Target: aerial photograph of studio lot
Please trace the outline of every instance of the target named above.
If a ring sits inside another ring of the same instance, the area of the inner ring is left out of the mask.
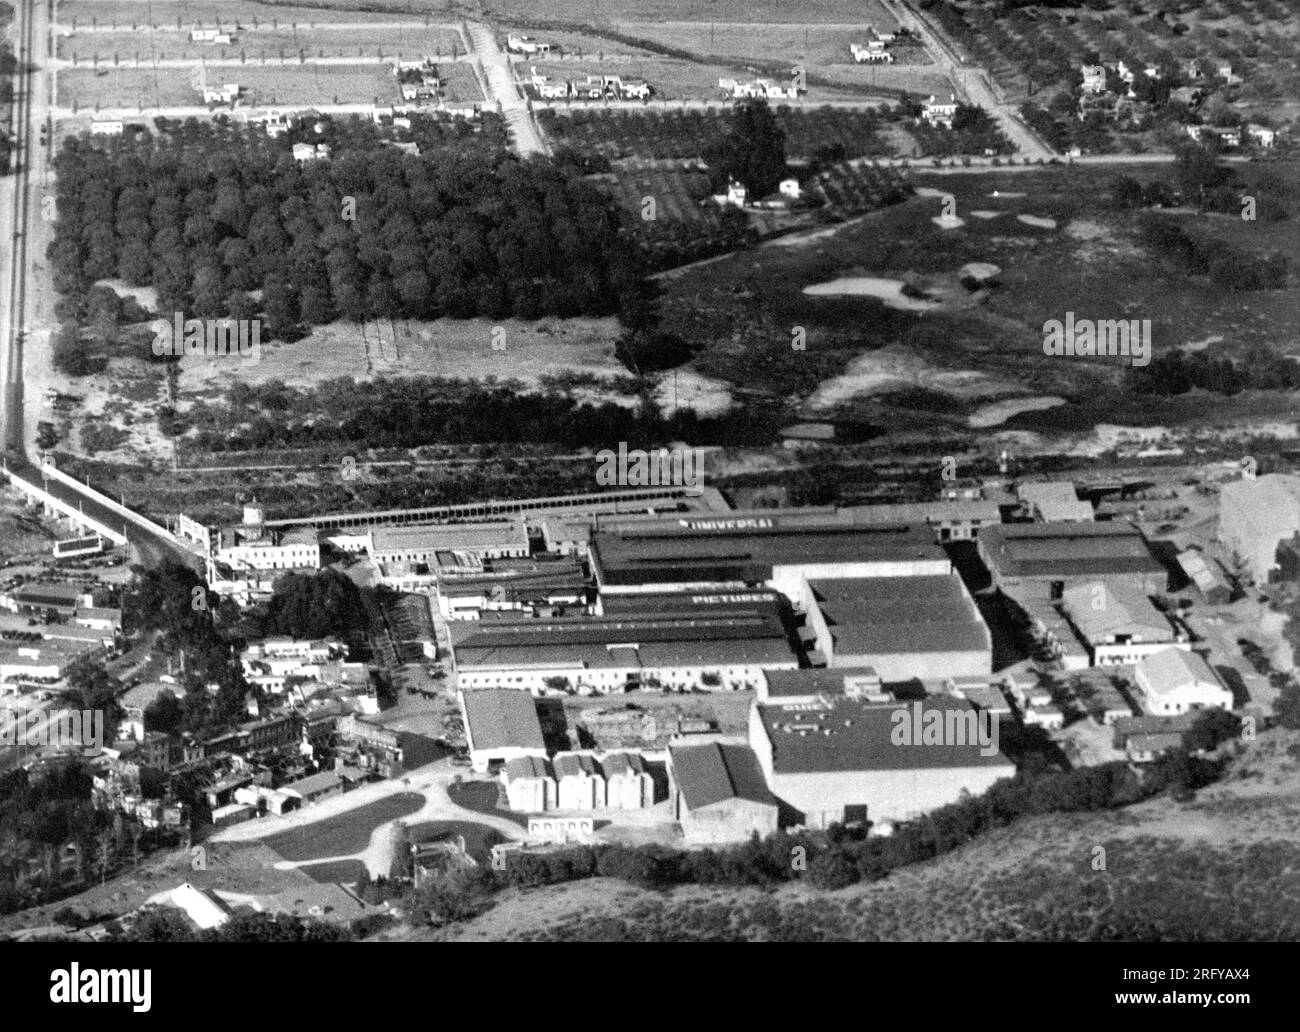
[[[324,0],[311,8],[243,0],[12,0],[0,5],[0,400],[0,938],[23,941],[1234,940],[1300,938],[1300,382],[1297,153],[1300,19],[1282,0],[799,0],[532,0]]]

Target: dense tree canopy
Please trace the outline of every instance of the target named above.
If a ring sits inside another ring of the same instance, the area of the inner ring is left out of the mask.
[[[293,338],[307,325],[380,317],[532,317],[614,313],[639,290],[642,260],[617,208],[573,169],[542,158],[520,159],[506,152],[455,151],[417,156],[344,135],[330,158],[301,164],[292,158],[291,135],[277,139],[233,125],[185,124],[183,132],[102,140],[68,139],[57,157],[59,220],[49,252],[57,288],[74,310],[63,313],[84,326],[97,316],[84,301],[95,282],[112,278],[157,289],[159,314],[182,312],[186,318],[263,317],[268,335]]]

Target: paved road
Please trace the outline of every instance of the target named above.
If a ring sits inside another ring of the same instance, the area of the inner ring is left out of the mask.
[[[929,53],[966,95],[967,100],[986,109],[998,120],[1003,131],[1016,146],[1021,156],[1047,160],[1059,156],[1019,118],[1014,105],[1003,103],[987,70],[965,60],[940,29],[913,8],[909,0],[882,0],[883,4],[898,21],[919,34]]]
[[[507,54],[499,47],[492,26],[471,21],[468,25],[469,41],[483,68],[490,99],[497,102],[507,123],[510,135],[516,149],[521,155],[546,154],[548,149],[534,120],[531,110],[518,89]]]
[[[32,41],[36,39],[32,0],[16,4],[13,30],[14,50],[19,72],[14,78],[12,175],[0,177],[0,206],[3,210],[3,242],[0,275],[7,296],[0,308],[0,422],[0,438],[5,448],[20,454],[24,451],[23,337],[26,331],[26,297],[28,252],[27,233],[30,210],[31,147],[35,138],[33,116],[36,99],[32,94],[41,79],[30,70],[33,62]]]

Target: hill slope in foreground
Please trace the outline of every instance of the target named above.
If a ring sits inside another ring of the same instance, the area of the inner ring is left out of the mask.
[[[777,888],[689,887],[663,892],[646,891],[608,878],[502,893],[490,912],[446,929],[390,932],[384,938],[472,941],[495,940],[715,941],[920,940],[1295,940],[1300,938],[1300,732],[1273,731],[1262,736],[1233,761],[1223,780],[1185,804],[1162,797],[1123,810],[1094,814],[1062,814],[1028,820],[980,839],[942,859],[898,872],[882,881],[823,893],[798,883]]]

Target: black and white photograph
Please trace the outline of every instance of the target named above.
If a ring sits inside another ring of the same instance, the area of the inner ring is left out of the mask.
[[[997,979],[1078,981],[1080,1016],[1175,1006],[1226,1019],[1267,999],[1243,945],[1300,938],[1300,0],[0,0],[0,945],[38,971],[30,999],[175,1018],[162,994],[230,991],[305,955],[275,948],[252,968],[205,943],[1129,943],[1142,952],[1071,948],[1075,977],[1038,953]],[[929,945],[882,958],[876,979],[1000,962]]]

